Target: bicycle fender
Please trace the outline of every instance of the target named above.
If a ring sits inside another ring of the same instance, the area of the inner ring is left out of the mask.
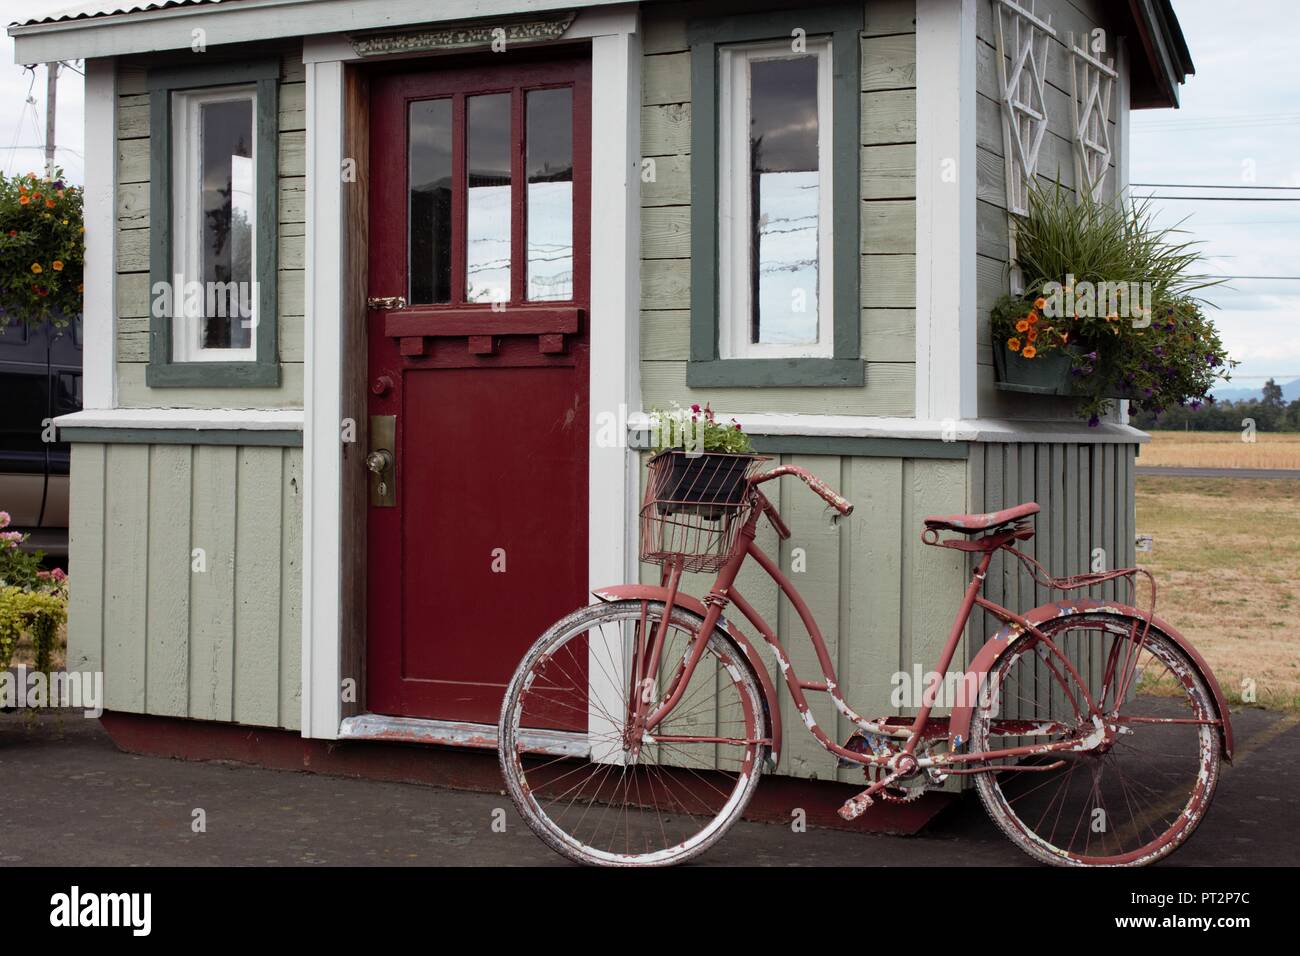
[[[778,694],[767,669],[749,638],[723,618],[719,618],[719,625],[741,650],[758,679],[764,695],[767,709],[768,736],[771,740],[771,768],[775,769],[779,762],[782,739]],[[592,591],[593,595],[603,602],[627,600],[667,602],[668,589],[662,586],[638,584],[634,585],[627,584],[600,588]],[[702,601],[679,590],[674,599],[674,604],[683,607],[702,618],[706,616],[707,609]]]
[[[1224,759],[1231,763],[1234,746],[1228,704],[1215,677],[1203,658],[1184,636],[1156,615],[1150,623],[1170,638],[1187,656],[1210,692],[1220,720],[1220,734]],[[1131,606],[1092,599],[1082,599],[1074,601],[1059,601],[1037,607],[1023,616],[1030,624],[1037,626],[1061,617],[1084,614],[1107,614],[1130,615],[1145,619],[1148,615]],[[965,686],[979,686],[982,693],[984,680],[998,656],[1025,633],[1019,626],[1007,624],[979,649],[966,674]],[[974,706],[964,702],[962,707],[953,707],[949,722],[949,745],[954,750],[969,740],[969,728]]]

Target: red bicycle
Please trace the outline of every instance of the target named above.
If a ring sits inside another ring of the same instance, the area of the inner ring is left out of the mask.
[[[734,606],[770,647],[792,700],[809,732],[844,765],[862,765],[868,786],[839,810],[849,820],[879,801],[908,801],[956,776],[969,775],[993,820],[1014,843],[1039,862],[1063,865],[1141,865],[1162,859],[1184,842],[1204,817],[1233,744],[1226,703],[1211,670],[1185,639],[1163,621],[1150,612],[1116,602],[1081,599],[1048,603],[1021,616],[979,593],[994,554],[1003,550],[1023,562],[1039,584],[1069,591],[1143,573],[1137,568],[1055,579],[1014,545],[1032,537],[1033,502],[989,514],[928,516],[921,539],[928,545],[958,549],[973,557],[974,572],[935,671],[947,675],[971,611],[977,605],[1005,623],[974,655],[957,686],[968,690],[943,717],[933,715],[939,684],[927,685],[914,716],[861,717],[845,700],[821,631],[803,598],[754,537],[761,516],[786,540],[791,532],[760,486],[783,476],[796,476],[843,517],[854,507],[808,471],[787,464],[760,474],[761,456],[718,455],[709,467],[686,468],[680,451],[652,459],[641,518],[641,558],[662,568],[660,585],[623,585],[597,590],[598,604],[580,609],[547,629],[522,660],[505,694],[499,729],[499,758],[508,790],[523,817],[542,840],[572,861],[604,865],[661,865],[687,861],[711,847],[742,814],[764,770],[776,768],[782,743],[777,692],[755,646],[724,612]],[[735,586],[745,560],[756,560],[797,613],[815,649],[822,679],[801,679],[773,629]],[[826,693],[856,732],[841,746],[818,725],[805,696]],[[679,591],[684,573],[717,572],[703,601]],[[568,744],[543,746],[548,734]]]

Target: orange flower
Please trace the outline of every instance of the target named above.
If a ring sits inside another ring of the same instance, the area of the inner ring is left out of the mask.
[[[1038,324],[1039,317],[1036,312],[1032,312],[1027,316],[1027,320],[1030,325]]]
[[[54,208],[56,204],[53,200],[46,200],[46,208]]]
[[[30,197],[24,195],[20,197],[19,201],[21,205],[28,205],[30,202]]]
[[[31,198],[35,201],[38,201],[43,198],[41,193],[37,192],[32,194]]]
[[[1046,305],[1046,299],[1042,297],[1038,297],[1034,302],[1034,308],[1040,311],[1044,309]]]
[[[10,229],[8,235],[12,238],[17,236],[17,231],[13,229]]]
[[[1029,330],[1030,326],[1029,321],[1023,319],[1016,323],[1016,331],[1023,333]]]
[[[1024,358],[1029,359],[1033,359],[1037,353],[1037,351],[1035,347],[1031,345],[1027,345],[1022,352]]]
[[[42,266],[38,263],[33,263],[30,268],[34,274],[39,274],[43,272]]]
[[[1019,351],[1021,347],[1021,343],[1019,338],[1013,337],[1008,339],[1007,346],[1012,352]]]
[[[1027,334],[1027,337],[1030,342],[1036,341],[1038,334],[1037,330],[1031,328]]]
[[[64,266],[63,261],[55,259],[52,263],[52,268],[57,272],[62,270]]]

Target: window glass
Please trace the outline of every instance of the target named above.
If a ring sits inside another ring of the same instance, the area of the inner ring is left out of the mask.
[[[749,206],[751,342],[761,344],[809,344],[818,342],[818,251],[820,188],[818,153],[818,64],[815,55],[775,59],[751,59],[749,74]]]
[[[450,99],[415,101],[409,105],[408,142],[409,301],[413,304],[448,303],[451,299],[452,103]]]
[[[466,246],[466,299],[470,302],[508,302],[510,297],[511,263],[511,96],[507,93],[470,96],[467,111],[468,143]]]
[[[253,289],[254,182],[252,100],[248,98],[203,103],[199,104],[200,184],[200,280],[203,284],[201,340],[202,348],[225,349],[247,349],[252,343],[254,298]]]
[[[534,301],[564,301],[573,299],[573,197],[572,96],[570,88],[531,91],[527,95],[526,151],[527,200],[527,299]]]

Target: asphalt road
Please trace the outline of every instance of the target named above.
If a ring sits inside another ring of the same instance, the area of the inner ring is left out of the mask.
[[[38,716],[0,714],[0,866],[45,865],[397,865],[494,866],[568,865],[531,835],[504,796],[211,763],[129,755],[118,751],[96,722],[76,716],[48,714]],[[1300,716],[1248,710],[1233,716],[1239,751],[1235,764],[1226,767],[1215,801],[1201,828],[1167,863],[1181,866],[1300,865]],[[972,793],[913,838],[823,830],[794,833],[786,826],[741,822],[702,861],[703,865],[812,866],[857,865],[899,866],[1033,865],[988,822]],[[507,809],[506,832],[492,832],[491,819],[497,808]],[[195,808],[206,812],[206,833],[190,830]]]
[[[1217,478],[1278,479],[1300,479],[1300,470],[1285,469],[1218,468],[1148,466],[1135,466],[1136,476],[1167,477]]]

